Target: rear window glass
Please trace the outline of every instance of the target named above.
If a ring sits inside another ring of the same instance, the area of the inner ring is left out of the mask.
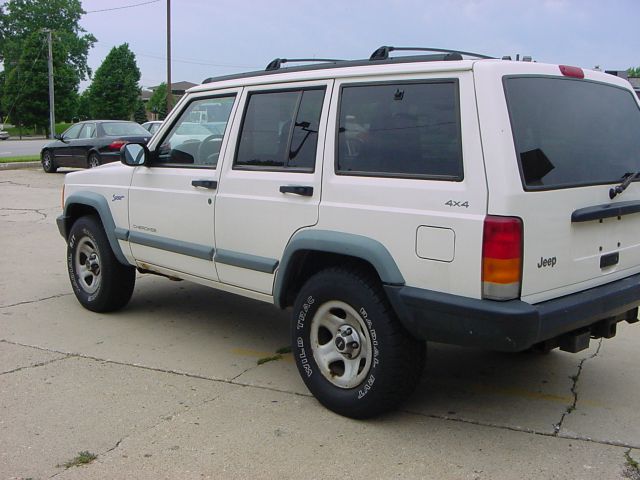
[[[504,83],[517,155],[524,186],[528,189],[548,189],[619,182],[625,174],[640,170],[640,111],[634,97],[629,91],[613,86],[581,80],[544,77],[516,77],[505,79]]]
[[[136,123],[130,122],[107,122],[102,124],[102,127],[106,136],[138,135],[147,136],[149,135],[149,132],[140,125]]]
[[[338,137],[337,170],[338,174],[438,178],[456,180],[462,179],[462,154],[457,84],[453,81],[424,83],[403,83],[345,86],[341,93]]]

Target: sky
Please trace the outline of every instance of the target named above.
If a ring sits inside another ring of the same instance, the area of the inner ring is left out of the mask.
[[[640,0],[369,0],[267,0],[171,0],[172,80],[199,83],[212,76],[262,69],[275,57],[365,59],[381,45],[434,47],[476,52],[498,57],[505,55],[531,55],[535,61],[617,70],[640,66]],[[166,22],[167,0],[81,0],[86,13],[80,22],[83,28],[98,39],[89,56],[89,65],[95,71],[112,48],[126,42],[136,55],[143,87],[155,86],[166,80]],[[97,11],[144,3],[144,5],[107,11]]]

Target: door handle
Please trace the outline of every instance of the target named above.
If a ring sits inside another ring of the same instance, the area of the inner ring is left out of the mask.
[[[282,193],[290,193],[299,195],[304,196],[313,196],[313,186],[286,185],[288,186],[284,186],[280,186],[279,191]]]
[[[217,189],[217,181],[211,180],[192,180],[191,184],[195,187],[200,187],[210,189]]]

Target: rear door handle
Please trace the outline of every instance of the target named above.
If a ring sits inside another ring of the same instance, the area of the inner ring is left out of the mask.
[[[304,196],[313,196],[313,186],[285,185],[282,186],[280,186],[279,191],[282,193],[290,193],[299,195]]]
[[[191,184],[195,187],[198,187],[210,189],[217,189],[217,181],[211,180],[192,180]]]

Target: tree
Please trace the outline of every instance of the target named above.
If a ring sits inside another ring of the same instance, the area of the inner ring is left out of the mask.
[[[627,71],[628,77],[640,77],[640,65],[639,67],[632,68],[634,67],[628,69]]]
[[[157,114],[157,120],[165,120],[167,113],[167,86],[165,82],[163,82],[155,89],[153,93],[148,102],[147,106],[150,112]]]
[[[87,64],[88,51],[92,47],[96,40],[94,36],[86,32],[79,24],[81,17],[85,12],[82,8],[80,0],[9,0],[0,10],[0,61],[4,62],[5,66],[16,63],[20,58],[24,43],[35,33],[50,28],[54,33],[58,44],[64,48],[64,62],[71,66],[80,81],[87,78],[91,72]]]
[[[46,52],[46,40],[42,32],[35,32],[23,42],[23,49],[18,61],[8,73],[4,85],[4,109],[11,118],[13,122],[44,129],[49,125],[48,67]],[[54,86],[56,93],[56,118],[69,119],[74,111],[78,80],[72,66],[64,63],[65,53],[62,46],[58,46],[59,55],[54,56]]]
[[[140,124],[144,123],[148,120],[144,103],[139,97],[136,103],[136,108],[134,114],[134,121],[135,121]]]
[[[88,90],[88,94],[91,113],[93,118],[129,120],[133,116],[140,90],[139,84],[140,72],[137,66],[134,53],[130,50],[128,44],[126,43],[112,49],[95,73],[93,81]]]
[[[33,125],[47,125],[48,117],[47,50],[44,29],[52,29],[56,109],[56,116],[65,117],[70,114],[80,80],[87,78],[91,73],[87,63],[88,52],[96,39],[79,26],[79,22],[83,12],[80,0],[8,0],[0,9],[0,59],[3,63],[5,71],[5,84],[1,91],[0,95],[5,112],[10,115],[15,114],[16,100],[20,99],[21,122]],[[42,94],[47,97],[45,109]]]

